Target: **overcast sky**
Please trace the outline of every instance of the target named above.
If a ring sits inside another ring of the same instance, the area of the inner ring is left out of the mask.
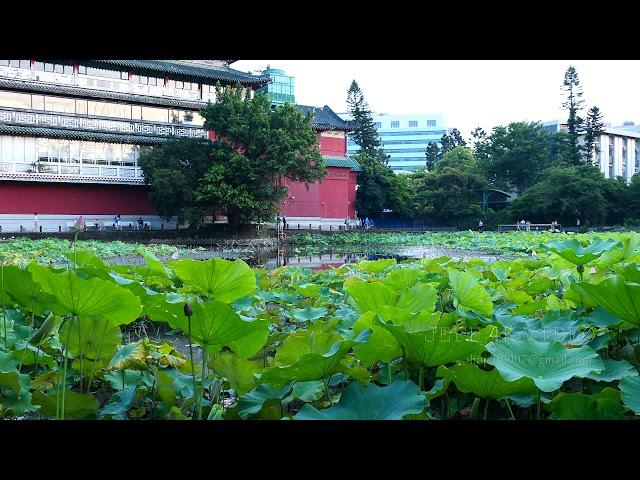
[[[597,105],[603,113],[605,122],[619,125],[628,120],[640,124],[640,61],[530,60],[519,61],[405,60],[380,61],[364,60],[256,60],[241,60],[231,65],[236,69],[244,71],[260,70],[269,65],[295,77],[296,103],[317,106],[329,105],[336,112],[346,112],[346,99],[348,87],[353,79],[358,82],[372,110],[378,113],[398,114],[441,113],[447,118],[449,128],[458,128],[467,139],[474,127],[481,126],[488,132],[496,125],[503,125],[513,121],[542,121],[567,118],[567,114],[561,108],[563,99],[560,87],[567,67],[572,64],[576,67],[583,89],[586,108]]]

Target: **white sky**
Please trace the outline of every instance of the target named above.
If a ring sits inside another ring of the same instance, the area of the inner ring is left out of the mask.
[[[628,120],[640,124],[640,60],[575,61],[551,60],[488,61],[484,60],[375,60],[241,60],[232,64],[232,68],[244,71],[260,70],[269,65],[295,77],[296,103],[317,106],[329,105],[336,112],[346,112],[346,95],[353,78],[358,82],[372,110],[377,113],[397,114],[442,113],[447,119],[449,128],[458,128],[466,139],[472,130],[479,125],[489,133],[492,127],[515,121],[542,121],[567,118],[567,113],[560,108],[563,100],[561,86],[568,65],[575,65],[582,86],[586,109],[596,104],[602,112],[605,122],[619,125]]]

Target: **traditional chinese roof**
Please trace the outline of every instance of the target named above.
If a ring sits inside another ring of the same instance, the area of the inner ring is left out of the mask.
[[[324,164],[329,167],[336,167],[351,168],[351,170],[358,172],[362,172],[362,167],[357,161],[350,157],[343,157],[323,155]]]
[[[202,101],[191,101],[177,98],[161,97],[133,94],[92,89],[74,86],[70,86],[32,81],[3,79],[0,79],[0,89],[9,89],[19,91],[25,91],[41,93],[51,93],[86,98],[109,99],[141,104],[180,107],[188,109],[197,110],[201,109],[206,103]]]
[[[349,131],[353,130],[353,126],[351,122],[348,122],[339,117],[330,107],[326,105],[322,108],[318,107],[301,105],[296,105],[303,114],[311,113],[313,115],[312,122],[313,128],[317,130],[340,130]]]
[[[96,68],[125,70],[132,71],[137,74],[148,75],[169,76],[173,79],[181,81],[201,82],[213,84],[218,81],[233,84],[238,83],[250,85],[261,86],[270,82],[270,78],[265,75],[255,75],[230,68],[227,63],[213,64],[205,66],[170,60],[114,60],[84,60],[79,62],[83,65],[92,66]]]

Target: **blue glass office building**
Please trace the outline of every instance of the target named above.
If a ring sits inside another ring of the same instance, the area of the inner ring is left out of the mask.
[[[389,166],[394,172],[410,171],[425,166],[426,160],[425,152],[429,143],[438,142],[444,134],[448,132],[446,119],[443,115],[434,114],[395,115],[385,114],[374,114],[373,119],[376,125],[380,140],[385,152],[389,157]],[[348,155],[356,154],[359,148],[351,139],[348,143]],[[343,118],[347,119],[348,115],[344,114]]]

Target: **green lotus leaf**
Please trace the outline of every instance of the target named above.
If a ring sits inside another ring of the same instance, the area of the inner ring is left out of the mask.
[[[403,268],[401,269],[394,270],[384,277],[383,282],[384,285],[398,292],[412,287],[417,283],[417,279],[421,272],[418,270]]]
[[[137,388],[132,386],[119,391],[112,396],[110,400],[98,413],[101,417],[109,415],[112,416],[120,416],[130,409],[135,399]]]
[[[230,386],[237,394],[242,395],[255,388],[258,382],[255,374],[261,373],[263,369],[263,362],[251,361],[239,358],[233,353],[227,352],[219,355],[209,362],[210,369],[218,376],[227,380]]]
[[[629,323],[640,327],[640,284],[624,282],[624,278],[617,275],[608,278],[596,285],[585,283],[575,284],[574,288],[579,292],[593,301],[598,305],[604,308],[612,314],[620,318]]]
[[[560,388],[565,380],[575,377],[584,377],[593,372],[598,373],[604,371],[604,364],[602,360],[594,350],[588,346],[584,345],[578,348],[566,349],[561,342],[540,342],[529,340],[507,338],[504,340],[487,344],[486,348],[492,355],[488,360],[500,373],[507,381],[516,381],[524,377],[532,379],[537,387],[544,392],[551,392]]]
[[[437,291],[431,284],[417,284],[409,289],[402,291],[395,306],[399,308],[414,312],[426,311],[430,313],[434,312],[437,300]]]
[[[296,382],[293,386],[291,393],[282,403],[287,404],[296,399],[306,402],[313,402],[321,399],[325,394],[324,381],[311,381],[307,382]]]
[[[29,343],[33,345],[38,345],[44,341],[48,336],[54,334],[57,329],[60,325],[63,318],[55,316],[51,313],[50,313],[37,331],[33,335],[29,340]]]
[[[293,318],[299,322],[304,322],[317,320],[325,316],[328,312],[328,310],[324,308],[307,307],[303,309],[294,309],[290,312]]]
[[[111,387],[115,390],[122,390],[131,387],[137,387],[143,376],[143,372],[138,370],[131,370],[128,369],[124,370],[107,372],[104,376],[104,380],[108,381]]]
[[[28,387],[31,383],[31,379],[29,375],[25,374],[21,374],[17,371],[13,371],[11,372],[0,372],[0,386],[13,390],[15,394],[19,395],[22,389],[27,393],[29,389]]]
[[[193,302],[191,306],[193,313],[191,320],[191,340],[202,346],[211,354],[216,354],[223,347],[228,347],[242,358],[248,358],[255,354],[266,342],[268,334],[268,320],[245,321],[225,303],[218,301],[204,303]],[[183,316],[171,323],[177,328],[181,329],[186,335],[189,331],[188,317]]]
[[[111,324],[104,319],[96,319],[84,317],[69,319],[61,329],[59,335],[60,342],[67,347],[70,353],[74,356],[82,355],[87,358],[91,359],[110,358],[116,350],[116,346],[121,344],[121,332],[119,327]]]
[[[342,394],[339,402],[334,406],[320,411],[308,404],[304,405],[300,411],[294,416],[294,420],[401,420],[405,415],[421,413],[429,403],[416,384],[410,381],[397,381],[385,387],[381,387],[372,383],[366,386],[356,382],[349,385]]]
[[[110,271],[110,266],[93,253],[89,251],[85,250],[76,250],[76,252],[70,251],[64,253],[65,257],[76,264],[76,266],[82,268],[87,267],[94,268],[101,271],[106,272]]]
[[[587,325],[592,325],[601,328],[608,328],[608,327],[621,324],[623,321],[622,319],[610,313],[607,309],[603,308],[597,308],[588,315],[581,318],[581,322]]]
[[[583,247],[578,240],[574,239],[568,240],[557,240],[548,242],[540,247],[554,253],[566,260],[575,265],[584,265],[596,259],[605,252],[614,248],[621,246],[620,242],[610,239],[597,239],[588,247]]]
[[[354,346],[354,353],[362,362],[365,366],[369,367],[379,361],[389,362],[394,359],[402,356],[402,348],[394,336],[383,327],[373,322],[376,316],[375,312],[366,312],[358,319],[354,325],[354,331],[358,333],[367,328],[372,331],[367,341]]]
[[[125,345],[117,345],[117,350],[107,367],[108,371],[117,370],[123,370],[133,366],[144,365],[147,354],[147,349],[143,341],[139,341],[134,343],[130,343]]]
[[[240,418],[245,419],[250,415],[259,413],[267,401],[271,399],[276,399],[280,401],[287,397],[292,390],[292,384],[287,385],[280,389],[275,389],[268,385],[262,384],[247,394],[239,397],[238,406],[238,414]]]
[[[396,338],[408,361],[426,367],[432,367],[441,365],[466,358],[472,355],[480,355],[484,350],[484,346],[465,335],[458,334],[442,328],[432,328],[424,331],[412,332],[407,332],[404,326],[397,326],[386,324],[378,319],[374,321],[386,329]]]
[[[360,281],[356,281],[347,286],[345,290],[353,300],[356,308],[360,313],[364,313],[368,311],[372,311],[377,312],[382,306],[395,306],[399,297],[398,293],[378,282],[371,283]]]
[[[276,365],[265,370],[260,378],[261,383],[270,383],[276,386],[281,386],[291,381],[309,381],[325,379],[334,374],[345,370],[345,365],[341,362],[355,344],[366,341],[370,331],[366,328],[353,340],[335,341],[328,351],[322,353],[310,352],[299,357],[293,364],[287,365]]]
[[[563,420],[616,420],[624,418],[625,409],[620,403],[620,392],[611,388],[606,388],[596,395],[587,395],[580,393],[571,393],[559,392],[546,407],[553,413],[553,417]]]
[[[621,379],[627,376],[639,376],[638,372],[631,364],[624,360],[617,361],[612,359],[604,359],[603,361],[605,369],[599,373],[592,373],[584,377],[597,381],[610,382]]]
[[[304,297],[309,297],[316,298],[320,296],[320,291],[324,286],[320,284],[308,283],[301,285],[293,285],[294,289],[301,295]]]
[[[25,310],[30,310],[33,308],[34,315],[41,315],[45,309],[51,309],[51,307],[56,301],[56,297],[44,291],[40,285],[33,280],[33,276],[29,271],[13,266],[5,266],[3,270],[4,280],[4,288],[6,293]],[[7,299],[5,295],[5,303]]]
[[[467,362],[462,362],[447,369],[443,364],[436,370],[436,376],[444,378],[455,383],[458,390],[465,393],[472,393],[477,396],[489,399],[497,399],[516,394],[532,394],[538,391],[532,380],[528,378],[522,378],[519,380],[511,382],[504,379],[499,373],[497,369],[486,371],[471,363]]]
[[[619,386],[621,392],[621,399],[625,406],[632,410],[635,414],[640,415],[640,377],[635,376],[635,377],[628,376],[621,379]]]
[[[150,275],[155,276],[161,277],[167,279],[173,279],[173,274],[172,270],[164,265],[153,253],[149,252],[145,252],[143,255],[146,265],[146,267]]]
[[[55,314],[69,314],[81,317],[100,317],[105,319],[115,326],[128,324],[134,321],[139,315],[142,309],[140,301],[133,293],[111,282],[97,278],[87,280],[79,278],[72,270],[61,273],[55,273],[48,268],[31,263],[28,268],[36,282],[41,284],[42,290],[57,297],[57,304],[52,306]]]
[[[82,394],[68,390],[64,392],[65,399],[64,414],[64,419],[80,419],[88,417],[94,414],[98,409],[98,400],[92,394]],[[62,405],[62,399],[58,400],[58,396],[62,397],[62,392],[58,390],[55,394],[46,394],[40,391],[35,391],[32,396],[32,403],[36,405],[40,405],[42,413],[48,417],[56,417],[56,406],[58,401]]]
[[[337,321],[334,319],[328,322],[319,322],[310,326],[306,329],[299,329],[292,333],[288,334],[277,350],[274,360],[275,365],[289,365],[293,364],[306,354],[311,353],[325,354],[335,343],[341,341],[342,337],[335,331]]]
[[[479,284],[475,277],[467,272],[459,272],[452,270],[449,273],[449,278],[456,301],[455,300],[456,307],[461,307],[488,317],[492,315],[493,311],[493,305],[490,296],[483,286]]]
[[[218,258],[214,258],[206,261],[184,259],[169,263],[176,276],[180,278],[185,284],[194,288],[199,291],[208,295],[214,300],[222,302],[229,303],[253,292],[256,286],[255,272],[242,260],[230,261]]]
[[[397,259],[381,259],[379,260],[371,260],[373,261],[366,260],[360,261],[352,266],[356,269],[368,273],[380,273],[392,266],[397,264]]]

